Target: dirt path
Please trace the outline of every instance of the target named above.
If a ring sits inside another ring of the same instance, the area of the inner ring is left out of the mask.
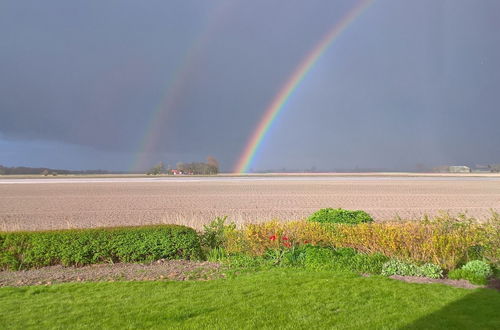
[[[136,281],[159,280],[208,280],[223,277],[220,264],[207,262],[198,262],[178,260],[160,260],[149,264],[98,264],[78,268],[74,267],[53,266],[30,270],[22,271],[0,271],[0,287],[7,286],[46,285],[67,282],[110,281]]]
[[[389,277],[390,278],[410,283],[422,283],[426,284],[433,283],[438,283],[456,287],[460,288],[471,289],[479,288],[484,286],[475,285],[466,280],[439,279],[435,279],[423,277],[409,276],[404,276],[394,275]]]

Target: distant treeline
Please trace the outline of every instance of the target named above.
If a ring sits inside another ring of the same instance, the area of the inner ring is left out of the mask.
[[[170,168],[169,166],[165,167],[164,163],[161,162],[146,172],[147,175],[159,175],[163,174],[174,175],[215,175],[219,173],[219,162],[212,156],[207,156],[207,162],[178,163],[175,169]]]
[[[178,170],[185,174],[210,175],[213,175],[218,174],[219,170],[218,167],[208,163],[196,162],[192,162],[194,163],[184,163],[178,164],[177,170]]]
[[[104,170],[88,170],[78,171],[59,169],[44,168],[24,167],[7,167],[0,165],[0,175],[47,175],[45,176],[52,175],[65,175],[88,174],[111,174],[111,172]]]

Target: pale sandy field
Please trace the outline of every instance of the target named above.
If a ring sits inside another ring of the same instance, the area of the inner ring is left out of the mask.
[[[405,219],[418,219],[424,214],[434,215],[441,211],[448,211],[453,214],[466,211],[468,215],[484,220],[491,214],[490,209],[500,210],[500,177],[459,178],[447,177],[312,177],[257,177],[253,178],[223,177],[218,178],[154,179],[127,178],[113,179],[0,180],[0,231],[114,226],[167,223],[183,224],[198,228],[211,221],[214,217],[227,215],[229,219],[239,223],[264,221],[274,219],[285,220],[295,220],[304,218],[322,207],[361,209],[371,213],[377,221],[391,220],[398,216]]]

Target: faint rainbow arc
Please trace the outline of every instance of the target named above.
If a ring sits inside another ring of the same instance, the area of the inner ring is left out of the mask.
[[[165,88],[165,92],[162,94],[160,103],[154,108],[150,115],[142,138],[139,142],[138,151],[131,164],[129,170],[134,171],[144,170],[147,166],[153,164],[147,164],[147,153],[152,152],[160,139],[162,125],[165,123],[169,115],[177,106],[192,76],[196,70],[196,65],[201,56],[201,52],[212,39],[215,35],[215,33],[224,23],[224,18],[238,5],[238,1],[230,0],[226,0],[219,5],[208,19],[206,26],[202,34],[192,42],[176,71]]]
[[[297,67],[293,73],[282,87],[266,110],[250,138],[234,169],[234,173],[246,173],[251,165],[259,148],[273,123],[294,91],[296,90],[307,74],[318,60],[341,33],[374,1],[372,0],[364,0],[352,9],[336,24],[332,28]]]

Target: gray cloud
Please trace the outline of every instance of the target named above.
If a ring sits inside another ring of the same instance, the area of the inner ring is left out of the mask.
[[[210,153],[220,158],[225,169],[230,171],[267,106],[298,64],[332,26],[358,2],[352,1],[208,1],[188,1],[76,1],[5,1],[0,6],[0,129],[3,151],[0,155],[0,163],[57,166],[54,145],[65,145],[73,156],[64,166],[81,169],[82,163],[92,167],[127,169],[135,162],[151,127],[158,129],[152,150],[144,155],[144,164],[162,159],[173,163],[185,157],[202,159]],[[500,67],[499,3],[495,1],[410,2],[377,1],[354,21],[321,58],[292,96],[263,145],[253,168],[301,168],[315,166],[319,168],[364,167],[410,168],[417,164],[500,162],[498,94]],[[169,93],[176,78],[183,75],[179,68],[187,68],[182,85]]]

